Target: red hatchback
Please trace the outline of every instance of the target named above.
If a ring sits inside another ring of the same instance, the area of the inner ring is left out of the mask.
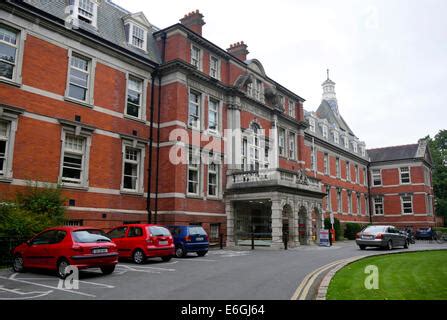
[[[16,247],[13,251],[14,260],[13,265],[14,272],[23,272],[28,268],[40,268],[53,270],[57,271],[59,277],[64,278],[68,275],[66,268],[71,265],[79,269],[94,268],[100,268],[104,274],[110,274],[114,271],[115,267],[118,262],[118,254],[116,246],[109,238],[107,238],[102,230],[86,227],[58,227],[45,230],[28,241]]]
[[[171,259],[175,252],[175,247],[172,236],[169,230],[159,225],[147,224],[130,224],[117,227],[108,232],[107,235],[118,247],[119,257],[124,258],[131,258],[135,263],[140,264],[144,263],[147,258],[157,257],[161,257],[163,261],[167,262]]]

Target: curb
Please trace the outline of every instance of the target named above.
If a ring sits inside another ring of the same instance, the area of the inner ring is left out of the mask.
[[[348,260],[339,264],[330,270],[324,277],[320,284],[317,292],[317,296],[315,300],[326,300],[328,288],[332,279],[339,270],[348,265],[357,261],[371,257],[381,256],[385,256],[395,254],[401,254],[419,252],[436,251],[440,251],[447,250],[447,248],[436,248],[432,249],[428,249],[416,250],[404,251],[384,253],[374,254],[363,256],[355,257]]]

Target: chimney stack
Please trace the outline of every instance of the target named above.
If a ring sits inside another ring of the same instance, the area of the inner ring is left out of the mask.
[[[202,28],[204,24],[205,26],[205,22],[203,18],[204,16],[197,10],[186,14],[181,20],[180,18],[180,23],[191,30],[200,35],[202,35]]]
[[[243,61],[245,61],[247,60],[247,56],[249,52],[247,49],[247,45],[242,41],[243,42],[238,42],[229,46],[231,47],[227,49],[227,52],[233,55],[239,59]]]

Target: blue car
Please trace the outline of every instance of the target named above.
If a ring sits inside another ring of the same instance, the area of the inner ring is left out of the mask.
[[[419,228],[416,232],[415,238],[417,239],[426,240],[433,240],[435,237],[435,233],[432,228],[428,227],[424,228]]]
[[[209,249],[209,243],[208,236],[205,230],[200,226],[167,226],[171,233],[173,237],[175,246],[175,253],[176,257],[185,257],[188,253],[193,252],[197,253],[198,256],[205,256]]]

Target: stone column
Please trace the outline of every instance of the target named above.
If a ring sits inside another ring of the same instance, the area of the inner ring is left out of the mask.
[[[282,214],[281,201],[278,199],[273,200],[272,198],[272,206],[271,210],[272,220],[272,248],[276,248],[280,249],[285,247],[284,246],[282,238]]]
[[[292,215],[293,227],[292,225],[293,231],[293,241],[296,247],[300,245],[299,238],[299,219],[298,212],[299,214],[300,205],[295,202],[295,206],[292,208],[293,212],[292,211],[293,217]]]
[[[306,242],[309,246],[309,244],[313,244],[312,238],[313,232],[313,220],[312,222],[313,207],[314,206],[310,205],[307,211],[307,224],[306,222],[307,228],[307,238]]]
[[[225,200],[225,210],[227,217],[227,238],[226,245],[227,247],[231,247],[235,246],[234,231],[234,209],[233,205],[231,201],[227,200],[226,202]]]

